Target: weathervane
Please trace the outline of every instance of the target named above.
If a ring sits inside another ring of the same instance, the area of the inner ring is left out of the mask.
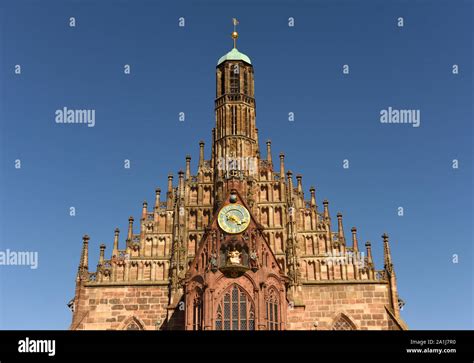
[[[238,36],[238,31],[237,33],[236,28],[239,23],[237,19],[235,18],[232,19],[232,20],[234,27],[234,31],[232,32],[232,36],[234,44],[234,48],[236,48],[236,43]]]

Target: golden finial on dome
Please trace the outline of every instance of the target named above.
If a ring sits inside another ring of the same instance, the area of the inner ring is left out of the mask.
[[[232,36],[234,43],[234,48],[236,48],[236,43],[238,36],[238,32],[236,31],[236,27],[239,23],[237,19],[235,18],[232,19],[234,27],[234,31],[232,32]]]

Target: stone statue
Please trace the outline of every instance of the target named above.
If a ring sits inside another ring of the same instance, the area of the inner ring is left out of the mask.
[[[254,270],[258,268],[258,263],[257,261],[258,257],[256,251],[252,251],[250,254],[250,268],[254,269]]]
[[[210,258],[210,262],[211,270],[216,270],[218,266],[217,261],[217,255],[214,253],[212,253]]]
[[[229,251],[227,255],[229,265],[237,265],[241,264],[241,253],[237,250],[231,250],[233,251]]]

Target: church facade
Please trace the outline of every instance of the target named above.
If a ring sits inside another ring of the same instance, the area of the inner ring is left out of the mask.
[[[181,330],[396,330],[408,328],[399,315],[403,302],[398,295],[396,278],[391,256],[388,235],[383,233],[384,269],[376,270],[370,243],[360,246],[356,228],[346,237],[342,214],[331,216],[327,199],[318,206],[315,187],[311,187],[306,200],[301,175],[286,170],[284,153],[274,160],[269,140],[264,146],[265,158],[261,154],[256,118],[254,83],[254,71],[250,58],[236,49],[235,42],[238,35],[234,30],[234,48],[218,60],[216,72],[215,126],[212,131],[211,159],[205,159],[205,143],[200,141],[197,172],[191,173],[191,156],[185,156],[185,171],[179,171],[176,184],[171,173],[163,199],[161,189],[156,189],[154,204],[150,206],[144,201],[137,229],[131,216],[124,245],[120,241],[120,231],[116,228],[110,258],[105,257],[105,244],[100,245],[99,260],[95,272],[89,269],[89,237],[85,234],[76,281],[75,295],[69,304],[73,314],[70,329]]]

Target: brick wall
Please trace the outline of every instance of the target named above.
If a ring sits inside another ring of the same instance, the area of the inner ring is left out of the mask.
[[[365,330],[381,330],[398,329],[398,325],[394,324],[392,319],[387,312],[385,306],[390,307],[389,285],[385,283],[351,283],[345,284],[335,284],[327,285],[323,284],[303,285],[294,305],[288,309],[288,330],[295,330],[307,329],[312,330],[316,329],[321,330],[332,329],[333,325],[337,319],[344,319],[348,318],[356,329]]]
[[[77,305],[76,320],[70,328],[84,330],[124,329],[128,324],[133,322],[143,329],[148,330],[156,330],[156,321],[161,320],[160,329],[166,321],[166,308],[168,305],[168,290],[167,286],[154,286],[128,286],[106,287],[82,287],[81,295]],[[76,323],[77,327],[73,327]]]

